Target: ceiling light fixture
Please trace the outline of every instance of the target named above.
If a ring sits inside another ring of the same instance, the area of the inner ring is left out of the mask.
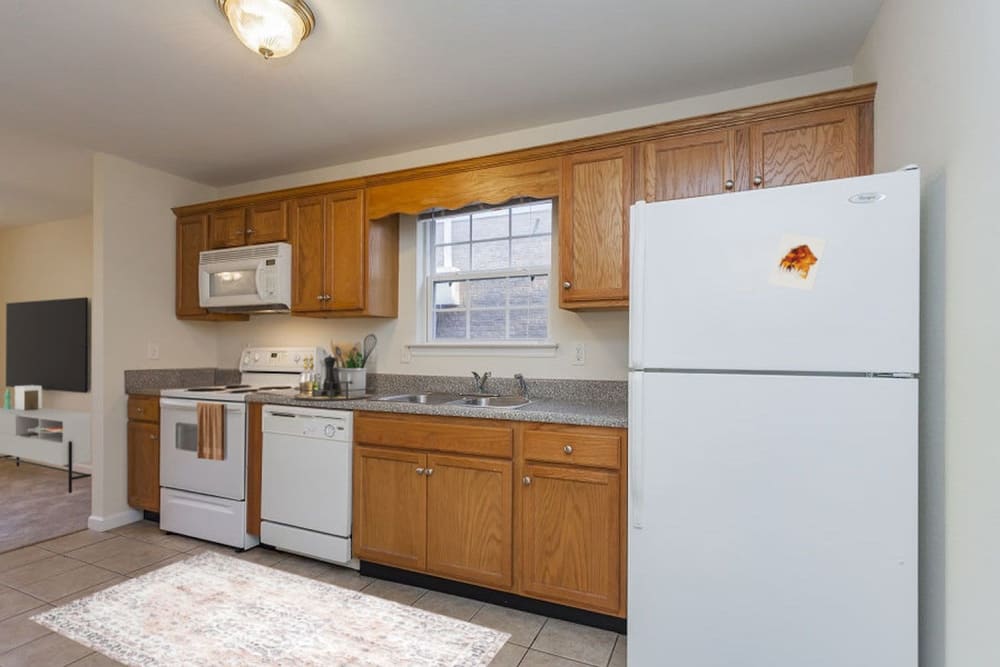
[[[235,34],[246,47],[267,59],[288,56],[311,33],[315,25],[315,17],[306,3],[300,0],[217,0],[218,6],[227,19]]]

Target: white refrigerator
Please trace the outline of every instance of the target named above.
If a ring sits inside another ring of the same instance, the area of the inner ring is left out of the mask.
[[[633,206],[631,220],[628,664],[637,667],[916,667],[917,661],[919,170],[912,168],[887,174]]]

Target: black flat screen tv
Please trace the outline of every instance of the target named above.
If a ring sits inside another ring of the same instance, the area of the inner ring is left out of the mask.
[[[6,311],[6,385],[40,385],[45,389],[79,392],[89,392],[89,300],[84,298],[8,303]]]

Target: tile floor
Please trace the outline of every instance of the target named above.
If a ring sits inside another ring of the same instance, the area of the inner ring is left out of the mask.
[[[203,549],[213,550],[261,564],[505,631],[512,637],[493,661],[496,667],[578,667],[585,665],[600,667],[625,667],[626,638],[610,632],[415,587],[364,577],[353,571],[308,559],[260,548],[236,555],[231,549],[160,531],[154,522],[140,522],[106,533],[83,531],[43,543],[0,554],[0,667],[30,666],[35,667],[102,667],[119,664],[28,620],[42,609],[59,605],[184,558]]]

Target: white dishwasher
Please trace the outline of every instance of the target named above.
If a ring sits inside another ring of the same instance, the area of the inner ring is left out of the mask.
[[[357,568],[357,562],[351,559],[353,413],[346,411],[268,405],[263,408],[263,434],[261,512],[261,542],[282,550]]]

